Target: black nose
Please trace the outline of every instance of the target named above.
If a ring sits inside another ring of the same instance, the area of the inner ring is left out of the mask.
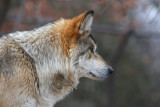
[[[109,74],[112,74],[114,71],[112,67],[109,67],[108,70]]]

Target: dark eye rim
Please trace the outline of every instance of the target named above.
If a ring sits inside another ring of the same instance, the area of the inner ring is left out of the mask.
[[[94,54],[95,52],[94,51],[94,47],[91,48],[88,48],[87,50],[80,53],[79,56],[81,56],[85,54],[89,51],[92,51],[90,52]]]
[[[87,50],[82,51],[79,56],[81,56],[88,52],[89,49],[85,49]]]

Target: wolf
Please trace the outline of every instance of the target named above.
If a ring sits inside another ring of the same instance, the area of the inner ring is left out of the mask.
[[[94,16],[94,11],[90,10],[92,11],[87,11],[73,18],[69,19],[60,19],[54,22],[38,28],[34,29],[30,31],[26,31],[11,33],[7,34],[0,38],[0,107],[53,107],[54,104],[65,97],[67,95],[77,86],[81,77],[87,77],[93,79],[103,79],[113,72],[113,70],[101,57],[96,51],[97,46],[95,41],[91,33],[91,28]]]

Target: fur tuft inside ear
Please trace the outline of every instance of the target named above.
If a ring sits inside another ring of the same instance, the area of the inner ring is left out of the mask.
[[[79,33],[81,33],[81,34],[85,32],[89,32],[91,29],[92,24],[94,16],[94,11],[88,11],[85,15],[85,16],[80,26]]]

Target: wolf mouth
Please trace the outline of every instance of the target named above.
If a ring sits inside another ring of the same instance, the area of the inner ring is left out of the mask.
[[[103,75],[104,76],[100,75],[102,76],[97,76],[97,75],[91,72],[89,72],[90,75],[94,77],[99,79],[103,79],[107,77]]]

